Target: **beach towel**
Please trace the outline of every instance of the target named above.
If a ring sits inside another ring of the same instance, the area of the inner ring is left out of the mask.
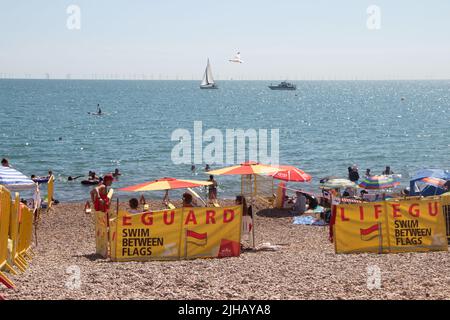
[[[293,220],[293,224],[300,225],[312,225],[315,220],[315,218],[311,216],[295,216]]]
[[[326,222],[321,219],[317,219],[312,216],[295,216],[293,220],[293,224],[300,225],[309,225],[320,226],[324,226],[328,225]]]

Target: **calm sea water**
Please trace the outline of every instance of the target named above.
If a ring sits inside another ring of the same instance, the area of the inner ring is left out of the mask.
[[[189,165],[174,165],[171,160],[171,151],[176,142],[171,142],[171,132],[178,128],[186,128],[192,133],[194,121],[202,120],[204,129],[217,128],[224,132],[228,128],[280,129],[280,162],[297,166],[314,176],[313,183],[292,185],[317,191],[318,180],[325,175],[346,176],[348,166],[356,162],[362,174],[369,167],[373,173],[380,173],[387,164],[396,172],[402,174],[405,187],[410,176],[418,169],[429,167],[450,169],[450,81],[298,81],[298,91],[271,91],[266,87],[271,81],[219,81],[220,90],[199,90],[199,81],[82,81],[34,80],[0,80],[0,157],[8,157],[13,166],[26,174],[46,175],[47,169],[52,169],[57,177],[56,199],[68,201],[87,199],[90,188],[81,185],[79,181],[67,182],[67,176],[85,174],[91,169],[102,175],[118,167],[123,174],[113,187],[127,186],[165,176],[193,178]],[[232,197],[241,190],[238,177],[218,177],[221,196]],[[107,115],[102,117],[90,116],[87,112],[95,112],[98,102]],[[204,166],[198,166],[196,179],[208,178],[202,172]],[[158,198],[162,194],[152,193],[148,197]]]

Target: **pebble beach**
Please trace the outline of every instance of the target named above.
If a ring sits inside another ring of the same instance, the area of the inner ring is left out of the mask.
[[[333,244],[328,241],[328,227],[292,225],[292,218],[285,212],[261,211],[257,212],[255,225],[257,246],[266,243],[277,245],[278,251],[254,250],[244,250],[239,257],[218,259],[201,259],[184,261],[114,262],[95,255],[95,237],[93,216],[84,212],[82,203],[60,203],[52,212],[42,214],[33,248],[35,254],[26,272],[17,276],[9,275],[16,287],[13,291],[0,287],[0,294],[9,300],[22,299],[179,299],[311,299],[450,299],[450,256],[448,252],[385,254],[365,254],[335,255]],[[381,277],[379,285],[370,281],[371,270],[379,270]],[[79,271],[81,281],[74,286],[73,275]]]

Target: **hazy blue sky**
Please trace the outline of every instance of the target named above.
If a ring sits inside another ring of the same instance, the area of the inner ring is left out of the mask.
[[[413,1],[399,0],[350,0],[334,1],[267,0],[215,1],[179,0],[150,1],[141,0],[125,1],[103,0],[22,0],[8,1],[0,0],[0,74],[43,76],[48,72],[53,77],[64,77],[67,73],[74,77],[91,77],[92,74],[126,76],[145,74],[149,78],[168,78],[200,79],[208,56],[211,60],[213,71],[217,78],[252,79],[331,79],[450,78],[450,0]],[[65,24],[69,16],[66,12],[68,5],[77,4],[81,10],[81,30],[69,30]],[[366,23],[369,16],[366,11],[371,4],[381,8],[381,30],[369,30]],[[237,50],[241,51],[244,64],[236,65],[227,61]]]

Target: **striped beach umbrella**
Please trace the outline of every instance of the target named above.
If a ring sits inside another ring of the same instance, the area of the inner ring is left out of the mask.
[[[293,166],[279,166],[280,171],[271,174],[273,178],[280,180],[288,181],[293,182],[307,182],[311,181],[312,177],[308,174],[301,170]]]
[[[168,177],[163,178],[152,181],[143,183],[136,185],[123,188],[119,189],[120,191],[137,192],[151,191],[166,190],[177,189],[190,188],[202,186],[207,186],[213,183],[208,181],[188,180],[179,179]]]
[[[379,189],[387,189],[392,188],[399,185],[400,183],[399,179],[397,176],[391,175],[376,175],[374,176],[366,177],[362,179],[359,183],[359,187],[366,189],[374,190]]]
[[[22,190],[33,189],[36,187],[36,183],[26,176],[20,172],[10,167],[0,166],[0,185],[5,186],[8,190],[13,191],[18,191]]]
[[[236,166],[227,167],[215,170],[209,171],[206,173],[213,175],[252,175],[256,174],[265,175],[272,174],[278,172],[280,169],[276,167],[268,165],[264,165],[257,162],[249,161]]]

